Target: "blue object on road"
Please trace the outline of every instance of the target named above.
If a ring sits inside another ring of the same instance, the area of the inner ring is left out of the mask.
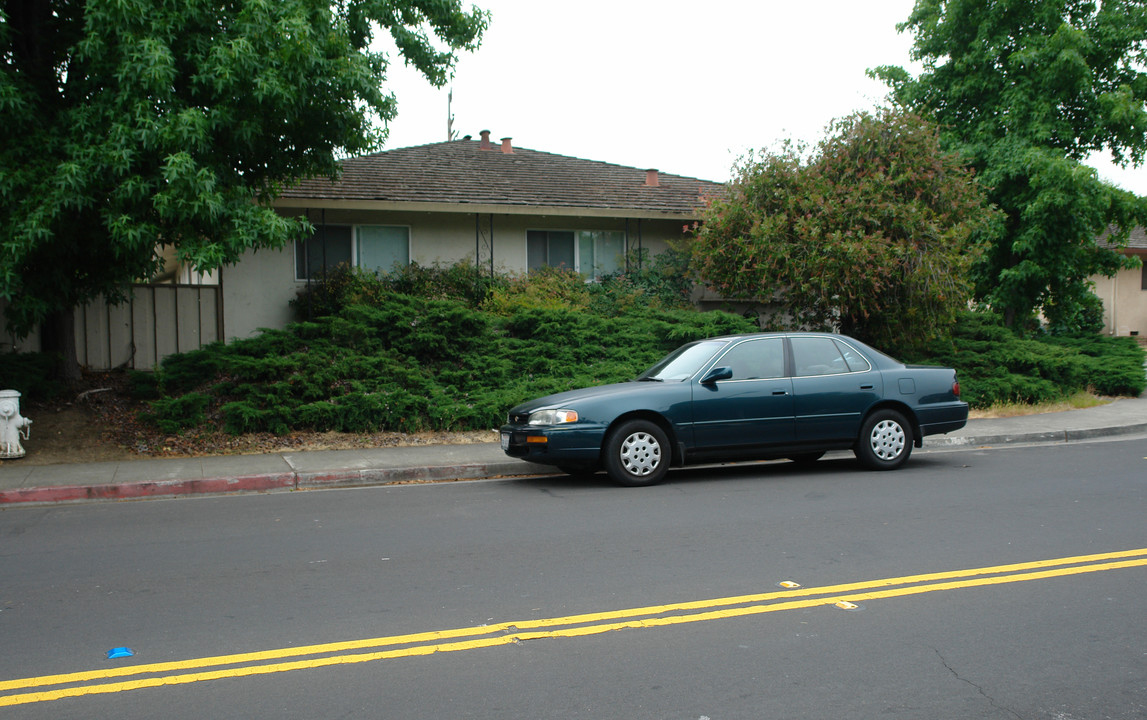
[[[128,657],[132,657],[134,653],[130,648],[124,647],[118,647],[107,651],[107,659],[115,659]]]

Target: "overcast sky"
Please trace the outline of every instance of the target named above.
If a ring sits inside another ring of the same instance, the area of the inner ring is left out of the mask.
[[[878,106],[886,93],[883,85],[866,77],[866,69],[887,64],[909,66],[910,34],[898,34],[894,26],[908,17],[914,0],[688,0],[577,0],[478,0],[475,4],[493,13],[490,27],[478,52],[461,55],[453,83],[439,91],[399,61],[390,69],[388,87],[397,95],[399,116],[391,125],[387,149],[447,140],[447,91],[452,88],[453,127],[459,137],[489,129],[494,140],[512,136],[514,146],[718,181],[728,180],[735,160],[750,149],[773,147],[784,138],[816,142],[831,119]],[[1147,195],[1147,169],[1125,171],[1097,161],[1101,176],[1141,195]]]

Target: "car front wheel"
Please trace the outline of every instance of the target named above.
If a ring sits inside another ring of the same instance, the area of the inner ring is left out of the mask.
[[[604,466],[610,478],[619,484],[631,487],[654,485],[662,480],[667,472],[670,460],[670,451],[668,439],[664,431],[654,423],[638,419],[622,423],[608,435],[604,450]]]
[[[863,425],[854,451],[857,457],[865,466],[875,470],[894,470],[903,465],[909,458],[913,444],[912,428],[901,413],[891,410],[878,410],[870,415]]]

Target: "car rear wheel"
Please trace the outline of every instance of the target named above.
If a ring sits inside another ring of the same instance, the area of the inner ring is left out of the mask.
[[[619,484],[632,487],[654,485],[662,480],[667,472],[670,460],[668,439],[664,431],[654,423],[639,419],[625,422],[617,427],[608,435],[604,450],[604,466],[610,478]]]
[[[870,415],[864,423],[854,451],[856,456],[865,466],[875,470],[894,470],[903,465],[909,458],[913,444],[912,428],[901,413],[891,410],[878,410]]]

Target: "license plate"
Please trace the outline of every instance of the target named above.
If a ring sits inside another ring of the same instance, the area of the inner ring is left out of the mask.
[[[505,451],[509,448],[510,442],[510,433],[506,432],[502,432],[500,437],[501,445],[501,450]]]

